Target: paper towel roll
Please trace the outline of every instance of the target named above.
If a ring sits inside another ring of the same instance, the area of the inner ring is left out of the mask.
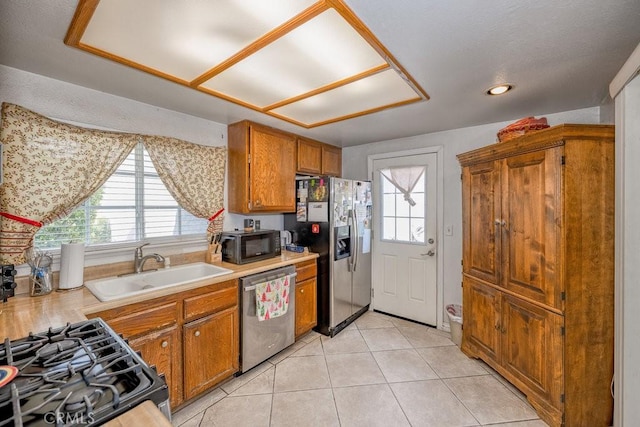
[[[68,244],[62,244],[61,248],[60,269],[59,289],[70,289],[79,287],[83,285],[84,257],[84,243],[72,243]]]

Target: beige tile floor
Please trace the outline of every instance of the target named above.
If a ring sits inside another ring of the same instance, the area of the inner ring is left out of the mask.
[[[237,426],[344,426],[465,426],[546,427],[520,393],[482,362],[467,358],[449,338],[448,333],[378,313],[367,312],[335,337],[331,338],[311,332],[293,345],[250,371],[225,383],[174,414],[173,425],[182,427]]]

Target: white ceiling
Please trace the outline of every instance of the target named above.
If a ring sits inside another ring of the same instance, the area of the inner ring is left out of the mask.
[[[77,0],[0,0],[0,63],[5,65],[225,124],[248,119],[341,146],[348,146],[487,123],[519,119],[523,117],[596,106],[609,102],[608,85],[640,40],[640,0],[540,0],[533,2],[518,2],[511,0],[344,0],[348,5],[432,98],[428,101],[396,108],[308,130],[65,45],[63,41],[77,5]],[[483,93],[488,87],[501,82],[514,83],[515,89],[507,95],[492,98]]]

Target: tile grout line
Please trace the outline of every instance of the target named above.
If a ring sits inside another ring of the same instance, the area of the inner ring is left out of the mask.
[[[391,386],[388,379],[378,361],[373,354],[373,352],[370,352],[371,356],[374,360],[380,371],[385,379],[387,388],[388,388],[394,397],[395,400],[402,413],[405,417],[407,423],[411,426],[413,425],[406,412],[399,400],[398,397]],[[395,324],[393,326],[401,336],[403,336],[397,328]],[[413,345],[409,342],[412,347],[411,347],[414,351]],[[387,350],[392,352],[393,350]]]
[[[320,335],[320,343],[326,368],[327,368],[327,376],[328,374],[330,388],[335,411],[339,426],[342,426],[342,421],[340,416],[340,412],[338,411],[336,399],[334,391],[333,383],[331,378],[331,374],[328,367],[327,358],[326,360],[327,355],[324,348],[324,343],[322,339],[323,335]]]

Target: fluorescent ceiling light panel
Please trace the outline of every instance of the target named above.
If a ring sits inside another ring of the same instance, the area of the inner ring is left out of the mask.
[[[85,44],[181,79],[189,81],[236,53],[267,32],[289,20],[313,4],[314,0],[244,0],[240,1],[228,0],[205,1],[145,0],[102,0],[98,4],[81,40]]]
[[[273,110],[272,113],[305,123],[319,123],[339,121],[335,118],[346,118],[363,111],[378,110],[394,105],[407,103],[419,99],[415,91],[394,71],[390,69],[374,75],[317,95]]]
[[[224,71],[202,85],[203,87],[250,103],[262,107],[309,92],[320,87],[344,80],[356,74],[362,73],[386,63],[376,51],[332,8],[292,31],[249,57]],[[247,87],[244,82],[251,82]]]
[[[186,1],[164,0],[80,0],[65,40],[67,44],[256,110],[308,128],[365,114],[394,106],[428,99],[428,95],[341,0],[196,0]]]

